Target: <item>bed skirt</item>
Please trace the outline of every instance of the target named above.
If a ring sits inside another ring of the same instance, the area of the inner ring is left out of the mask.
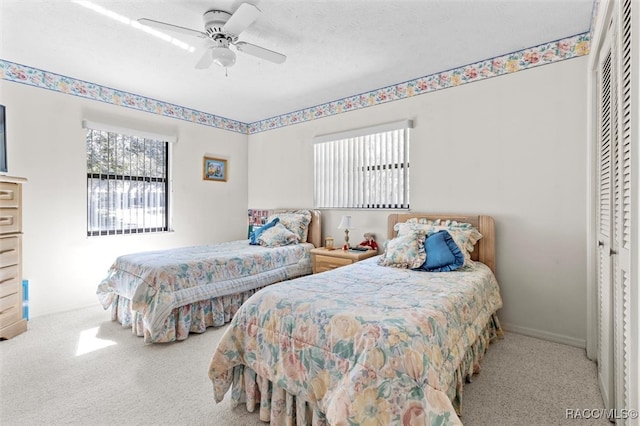
[[[282,388],[260,376],[249,367],[242,365],[234,366],[231,397],[234,405],[244,403],[249,412],[254,412],[259,406],[260,421],[270,422],[272,426],[328,426],[325,415],[310,403],[288,393]],[[457,369],[453,380],[448,389],[447,393],[458,416],[462,416],[462,405],[463,387],[465,382],[471,382],[472,376],[480,372],[480,364],[491,342],[504,336],[497,315],[494,313],[485,327],[474,343],[466,352],[461,363]]]
[[[243,303],[252,295],[263,287],[238,293],[214,298],[204,301],[200,301],[173,309],[159,330],[150,330],[144,326],[142,314],[131,309],[131,300],[119,295],[115,297],[111,305],[111,320],[117,321],[124,327],[131,327],[133,334],[144,338],[144,343],[164,343],[187,339],[189,333],[204,333],[208,327],[219,327],[229,322]]]

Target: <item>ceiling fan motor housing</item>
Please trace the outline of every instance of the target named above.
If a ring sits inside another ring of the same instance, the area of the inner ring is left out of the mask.
[[[231,16],[231,14],[227,12],[219,10],[211,10],[204,13],[203,17],[205,30],[210,36],[214,36],[217,34],[224,34],[223,29],[222,29]]]

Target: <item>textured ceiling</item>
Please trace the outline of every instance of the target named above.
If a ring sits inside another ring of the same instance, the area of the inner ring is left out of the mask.
[[[71,0],[0,0],[0,59],[63,75],[248,123],[380,88],[589,31],[594,0],[341,0],[277,0],[247,1],[257,5],[262,12],[255,22],[240,35],[240,39],[287,55],[286,63],[277,65],[240,52],[235,65],[227,70],[214,66],[204,71],[194,67],[202,53],[202,40],[177,33],[164,32],[197,48],[194,52],[187,51],[115,19],[108,17]],[[228,0],[119,0],[95,0],[91,3],[133,21],[145,17],[203,31],[202,14],[211,8],[234,12],[241,2]]]

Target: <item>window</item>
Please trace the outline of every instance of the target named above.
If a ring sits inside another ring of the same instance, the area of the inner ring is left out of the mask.
[[[159,232],[168,230],[168,157],[169,143],[156,134],[149,137],[133,136],[116,131],[92,129],[90,124],[85,124],[87,131],[86,143],[87,149],[87,236]]]
[[[321,136],[314,138],[314,190],[315,208],[409,209],[409,129],[413,126],[410,120],[335,134]]]

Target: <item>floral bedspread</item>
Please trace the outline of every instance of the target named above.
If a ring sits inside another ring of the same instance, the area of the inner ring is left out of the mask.
[[[308,243],[279,247],[266,247],[250,245],[248,240],[239,240],[230,242],[129,254],[118,257],[109,270],[107,277],[98,285],[97,294],[100,302],[106,310],[110,307],[115,297],[119,295],[131,300],[132,309],[142,313],[144,326],[153,330],[161,325],[174,308],[207,299],[246,291],[291,278],[311,273],[311,260],[310,251],[313,245]]]
[[[254,294],[237,312],[212,356],[209,371],[216,401],[221,401],[231,384],[234,366],[245,365],[291,394],[303,399],[322,412],[330,425],[419,424],[461,424],[446,392],[465,354],[502,304],[497,281],[488,267],[479,262],[454,272],[430,273],[380,266],[375,257],[352,265],[270,286]]]

